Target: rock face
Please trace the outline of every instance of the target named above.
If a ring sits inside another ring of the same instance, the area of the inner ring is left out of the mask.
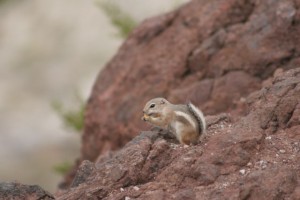
[[[22,200],[26,199],[27,200],[47,200],[54,199],[54,197],[49,193],[45,191],[40,187],[36,185],[25,185],[18,183],[11,182],[13,183],[6,182],[3,182],[1,183],[0,184],[0,199]]]
[[[104,155],[94,163],[87,161],[83,162],[75,178],[71,189],[56,197],[61,200],[74,199],[112,199],[116,200],[127,199],[237,199],[300,199],[300,74],[300,68],[278,73],[269,81],[269,85],[251,94],[245,99],[249,108],[248,114],[232,122],[230,115],[224,114],[207,117],[208,127],[207,136],[202,143],[194,146],[185,147],[172,142],[159,131],[149,131],[143,132],[127,144],[124,148],[109,155]]]
[[[300,62],[300,21],[300,0],[269,0],[265,1],[251,0],[194,0],[173,12],[147,20],[136,28],[98,77],[87,105],[85,120],[85,128],[83,137],[81,161],[86,160],[95,161],[99,155],[110,150],[116,150],[123,146],[140,131],[149,129],[140,119],[142,109],[146,101],[154,97],[161,96],[165,97],[173,103],[182,103],[189,100],[202,109],[205,114],[216,114],[222,112],[230,112],[235,116],[240,116],[246,113],[244,100],[247,95],[263,86],[278,68],[285,70],[299,66]]]

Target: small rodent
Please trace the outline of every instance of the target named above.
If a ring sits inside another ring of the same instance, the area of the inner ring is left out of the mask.
[[[206,128],[206,124],[204,116],[202,112],[191,103],[189,103],[186,105],[176,105],[172,104],[163,98],[155,98],[147,102],[143,110],[144,116],[143,114],[142,120],[146,121],[156,126],[166,129],[170,130],[175,136],[180,143],[188,145],[197,143],[200,136],[200,140],[204,136]]]

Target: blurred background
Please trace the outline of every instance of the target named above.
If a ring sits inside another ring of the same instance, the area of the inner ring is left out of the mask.
[[[0,0],[0,138],[0,181],[12,181],[16,180],[25,184],[37,184],[51,192],[55,191],[63,173],[67,171],[75,159],[80,153],[80,142],[84,104],[90,93],[94,81],[98,73],[108,60],[112,57],[128,34],[136,25],[146,18],[160,14],[174,9],[188,0],[153,0],[149,1],[131,0],[114,1],[82,0]]]

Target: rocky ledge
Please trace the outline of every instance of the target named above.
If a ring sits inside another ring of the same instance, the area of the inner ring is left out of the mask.
[[[270,81],[270,85],[250,94],[246,99],[249,109],[247,115],[233,122],[228,114],[223,114],[207,117],[208,126],[207,137],[202,143],[194,146],[183,146],[176,143],[166,134],[157,130],[142,132],[119,151],[107,153],[99,157],[95,163],[84,161],[79,168],[70,189],[61,192],[56,198],[63,200],[74,199],[110,199],[114,200],[131,199],[251,199],[300,199],[300,67],[277,75]]]

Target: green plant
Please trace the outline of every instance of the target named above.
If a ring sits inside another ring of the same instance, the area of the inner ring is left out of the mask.
[[[6,0],[0,0],[0,6],[2,3],[6,3],[8,1]]]
[[[69,162],[64,162],[55,166],[54,167],[54,171],[59,174],[62,175],[64,175],[72,168],[72,164]]]
[[[58,114],[62,119],[66,127],[67,127],[71,128],[77,132],[81,132],[83,128],[84,124],[84,114],[85,104],[81,98],[79,96],[78,99],[79,104],[78,109],[74,110],[66,110],[61,102],[57,101],[53,102],[52,106],[53,108]]]
[[[130,34],[132,30],[136,27],[137,23],[130,15],[121,10],[119,6],[114,3],[107,1],[99,1],[100,8],[101,8],[108,17],[113,25],[118,29],[119,35],[120,37],[125,38]]]
[[[78,108],[75,110],[68,110],[63,106],[62,102],[58,101],[53,102],[52,105],[53,108],[60,117],[65,125],[65,126],[74,130],[79,133],[82,131],[84,124],[84,114],[85,104],[81,97],[78,94],[76,95],[77,99]],[[53,167],[54,172],[61,175],[65,175],[71,169],[73,165],[72,162],[65,161]]]

